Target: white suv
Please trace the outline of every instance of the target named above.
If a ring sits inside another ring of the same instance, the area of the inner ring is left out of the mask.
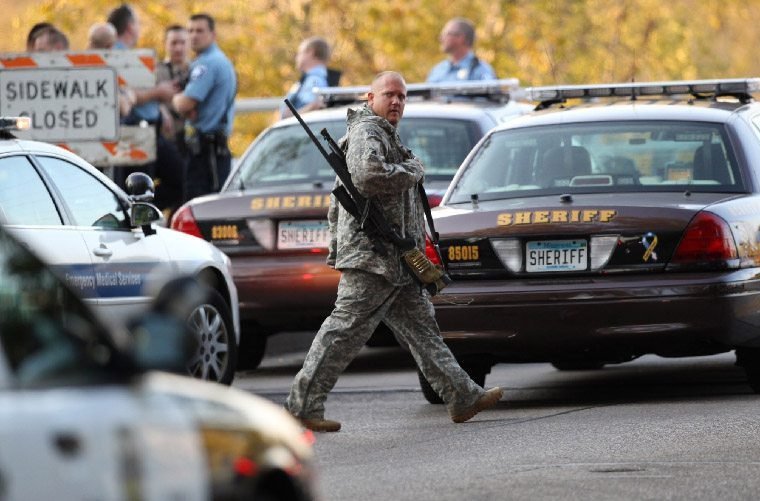
[[[200,340],[198,352],[187,368],[196,377],[229,384],[233,380],[239,337],[238,296],[231,274],[229,257],[205,241],[160,226],[161,214],[152,204],[136,201],[145,197],[146,193],[133,193],[129,196],[100,171],[76,155],[59,147],[40,142],[15,139],[7,129],[15,125],[15,120],[0,119],[0,223],[52,266],[107,324],[116,326],[144,311],[169,280],[182,276],[193,276],[212,289],[210,296],[199,303],[187,320]]]

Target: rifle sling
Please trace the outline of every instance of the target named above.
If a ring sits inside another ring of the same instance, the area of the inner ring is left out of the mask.
[[[435,228],[428,199],[424,188],[422,183],[418,183],[418,187],[423,206],[425,213],[426,218],[431,232],[431,238],[434,244],[438,244],[439,239],[439,235]]]

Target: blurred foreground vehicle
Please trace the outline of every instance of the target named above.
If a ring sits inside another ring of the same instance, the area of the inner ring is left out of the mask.
[[[501,362],[550,362],[559,370],[594,369],[649,354],[671,357],[708,355],[734,350],[754,389],[760,391],[760,152],[760,107],[750,94],[760,91],[760,79],[750,79],[533,88],[527,90],[543,111],[516,119],[489,132],[466,160],[434,215],[444,262],[455,282],[434,298],[437,317],[447,344],[481,385],[493,364]],[[420,378],[428,400],[438,401],[426,381]],[[575,106],[567,103],[576,97],[583,100]]]
[[[170,283],[171,294],[159,298],[154,308],[143,313],[130,332],[105,328],[69,288],[38,259],[0,227],[0,499],[5,501],[102,499],[186,500],[227,499],[313,500],[312,439],[288,413],[271,402],[236,389],[159,371],[184,372],[187,359],[196,349],[196,339],[185,322],[185,313],[176,318],[170,315],[192,309],[197,295],[205,292],[194,279]]]
[[[160,226],[161,212],[146,201],[152,200],[153,188],[150,177],[137,173],[129,177],[130,197],[101,172],[73,153],[43,142],[16,140],[10,131],[26,122],[22,119],[0,119],[0,223],[53,267],[106,323],[116,326],[145,309],[171,279],[181,276],[195,276],[213,291],[190,314],[188,320],[199,340],[199,348],[188,370],[196,377],[230,384],[234,376],[239,326],[236,289],[231,276],[229,259],[214,246]]]
[[[224,251],[232,259],[233,275],[240,296],[241,336],[238,368],[251,369],[258,366],[264,353],[267,336],[281,330],[315,330],[334,307],[339,273],[324,264],[330,237],[326,213],[336,175],[294,117],[278,122],[260,134],[237,163],[220,193],[194,199],[179,209],[172,219],[172,228],[206,239]],[[402,140],[422,161],[426,167],[425,186],[432,206],[437,205],[463,159],[482,136],[495,125],[533,109],[530,105],[511,100],[510,93],[516,90],[517,80],[439,84],[409,84],[409,98],[398,130]],[[347,105],[359,106],[369,87],[322,88],[317,91],[331,107],[304,114],[304,120],[316,133],[325,128],[336,141],[345,135]]]

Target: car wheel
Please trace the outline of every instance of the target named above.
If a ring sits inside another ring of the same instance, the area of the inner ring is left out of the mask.
[[[198,348],[188,365],[188,370],[193,377],[206,380],[214,381],[224,384],[230,384],[233,380],[237,356],[237,347],[231,315],[227,304],[218,292],[214,290],[209,290],[205,301],[195,306],[188,317],[187,323],[192,332],[196,335],[198,342]]]
[[[754,348],[737,348],[736,351],[737,364],[743,368],[747,377],[749,385],[755,393],[760,393],[760,349]]]
[[[560,371],[574,371],[597,370],[602,369],[606,363],[593,360],[575,360],[573,361],[564,361],[552,362],[551,365],[556,369]]]
[[[267,333],[260,330],[260,328],[247,326],[241,329],[241,337],[240,344],[238,348],[237,367],[238,370],[253,370],[259,367],[265,355],[267,343]]]
[[[482,387],[485,386],[486,375],[490,372],[490,367],[488,368],[477,365],[473,365],[462,363],[462,367],[472,379],[475,383]],[[442,404],[444,403],[440,396],[435,391],[419,369],[418,370],[418,378],[423,395],[428,402],[432,404]]]

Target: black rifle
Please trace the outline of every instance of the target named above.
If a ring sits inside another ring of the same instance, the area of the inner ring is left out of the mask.
[[[359,222],[360,229],[368,236],[374,251],[383,256],[389,255],[384,242],[390,242],[402,251],[402,261],[413,278],[433,295],[452,281],[444,271],[436,266],[418,249],[413,238],[399,235],[398,231],[389,223],[381,209],[374,201],[363,196],[354,185],[343,152],[326,129],[322,129],[321,134],[329,148],[328,153],[289,100],[285,99],[285,103],[325,159],[338,176],[340,184],[331,192],[347,212]]]

